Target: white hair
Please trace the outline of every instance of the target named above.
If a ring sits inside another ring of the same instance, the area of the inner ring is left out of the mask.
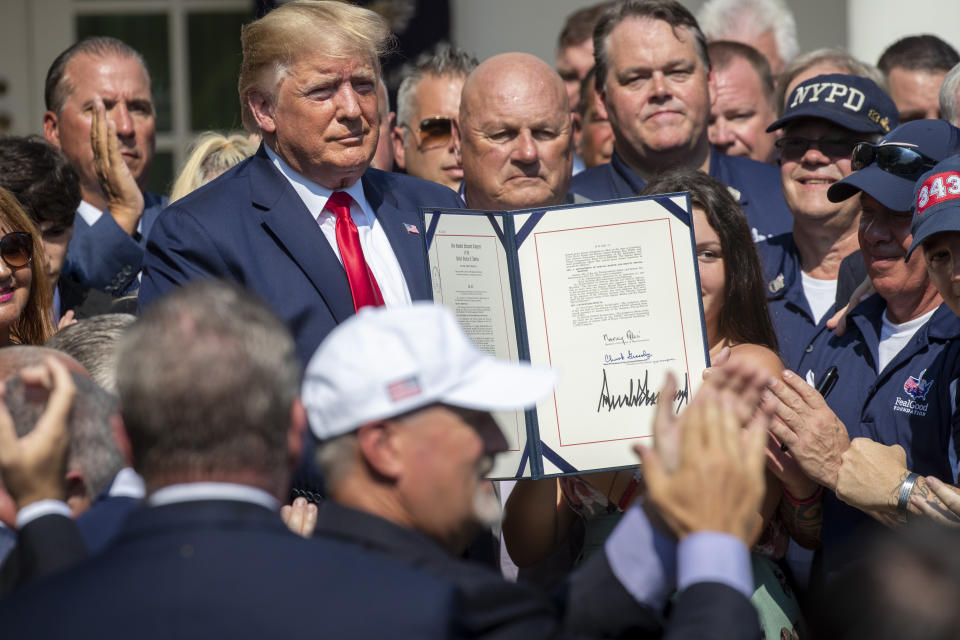
[[[786,63],[790,62],[799,52],[797,37],[796,22],[793,14],[783,0],[708,0],[702,7],[697,19],[708,40],[720,40],[735,39],[735,34],[757,36],[767,31],[773,32],[780,58]]]
[[[960,92],[960,64],[957,64],[948,72],[944,78],[939,91],[939,103],[942,119],[955,126],[960,126],[960,105],[958,105],[958,92]]]

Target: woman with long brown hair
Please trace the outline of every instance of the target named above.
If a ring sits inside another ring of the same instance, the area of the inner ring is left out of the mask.
[[[50,304],[51,296],[49,282],[44,271],[45,260],[39,234],[17,200],[6,189],[0,188],[0,347],[11,344],[42,345],[54,332]]]

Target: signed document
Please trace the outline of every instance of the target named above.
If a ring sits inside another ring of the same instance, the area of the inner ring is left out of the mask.
[[[560,377],[555,392],[530,411],[496,416],[510,436],[509,451],[499,457],[491,477],[500,478],[552,476],[636,465],[632,444],[650,439],[655,405],[668,371],[677,377],[679,390],[670,400],[676,412],[686,406],[708,363],[694,243],[687,196],[677,194],[516,212],[424,211],[424,227],[435,301],[452,307],[467,333],[482,350],[501,358],[528,361],[556,369]]]

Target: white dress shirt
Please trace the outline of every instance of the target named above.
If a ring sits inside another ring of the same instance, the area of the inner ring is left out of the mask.
[[[363,191],[362,180],[357,181],[344,190],[354,199],[350,209],[351,216],[357,228],[365,259],[377,282],[386,306],[402,306],[411,304],[410,294],[398,261],[387,237],[368,202]],[[266,152],[273,164],[290,183],[317,222],[329,245],[343,264],[336,238],[336,215],[323,209],[333,191],[309,180],[292,169],[269,147],[265,146]]]
[[[146,501],[149,506],[159,506],[189,502],[211,500],[226,500],[256,504],[264,507],[272,511],[279,511],[280,503],[276,498],[265,491],[251,486],[224,482],[192,482],[165,486],[149,495]]]

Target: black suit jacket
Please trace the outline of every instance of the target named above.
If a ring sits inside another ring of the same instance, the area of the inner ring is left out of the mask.
[[[4,596],[33,581],[62,571],[82,561],[87,555],[87,551],[78,528],[73,520],[63,515],[51,514],[32,521],[17,532],[17,544],[7,557],[0,569],[0,596]]]
[[[440,638],[451,637],[450,616],[456,605],[454,592],[448,583],[348,545],[328,540],[305,540],[289,532],[275,513],[257,505],[231,501],[204,501],[138,509],[130,516],[112,547],[70,570],[26,587],[0,603],[4,638],[184,639],[345,638]]]
[[[572,575],[551,598],[529,585],[507,582],[499,574],[481,566],[460,560],[422,534],[396,525],[381,518],[327,501],[320,505],[315,535],[327,539],[343,541],[391,556],[424,572],[451,580],[458,586],[461,605],[459,627],[468,637],[529,639],[568,636],[655,638],[663,636],[663,620],[660,613],[637,603],[614,576],[604,553],[597,553]],[[666,638],[709,638],[720,632],[723,638],[756,638],[760,636],[756,614],[746,598],[728,586],[705,582],[685,590],[677,600]]]

